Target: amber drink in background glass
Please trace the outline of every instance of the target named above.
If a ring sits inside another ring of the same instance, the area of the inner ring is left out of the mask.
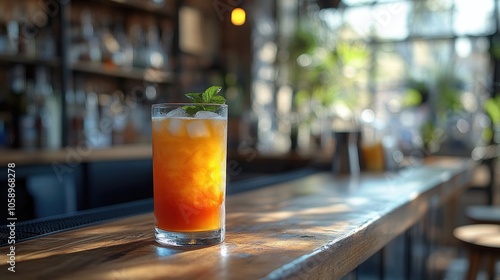
[[[380,121],[376,119],[375,113],[372,110],[368,109],[361,114],[361,142],[360,147],[363,170],[371,172],[382,172],[386,169],[385,162],[385,152],[383,144],[384,132],[384,124]]]
[[[225,202],[226,180],[227,128],[227,104],[170,104],[156,104],[152,106],[152,135],[153,169],[155,229],[156,242],[170,246],[203,246],[216,244],[222,242],[225,236]],[[188,114],[185,109],[195,107],[207,109]]]
[[[385,165],[384,148],[382,142],[378,141],[379,142],[362,142],[361,146],[361,150],[363,162],[364,167],[366,171],[381,172],[385,170]]]

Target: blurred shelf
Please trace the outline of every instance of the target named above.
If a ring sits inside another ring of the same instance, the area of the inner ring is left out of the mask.
[[[48,59],[40,58],[32,56],[19,55],[5,54],[0,54],[0,62],[13,63],[25,64],[36,65],[41,65],[53,67],[59,67],[60,65],[60,60],[58,59]]]
[[[149,0],[143,1],[145,0],[92,0],[100,4],[132,9],[136,12],[139,11],[150,13],[159,16],[171,18],[174,18],[174,13],[172,9],[171,1],[165,0],[159,1]],[[86,0],[81,2],[87,2]],[[161,3],[154,3],[159,2]]]
[[[1,156],[0,161],[4,166],[8,166],[6,164],[11,162],[16,164],[16,166],[37,165],[67,164],[70,157],[71,159],[78,158],[77,162],[71,162],[71,164],[78,163],[104,161],[131,160],[135,160],[150,159],[152,154],[151,145],[147,144],[131,144],[127,145],[119,145],[111,147],[99,148],[90,147],[86,148],[84,153],[81,152],[80,147],[69,147],[51,150],[50,149],[36,150],[0,150]]]
[[[110,67],[99,63],[85,62],[78,62],[73,64],[71,68],[74,71],[100,75],[113,77],[117,78],[121,78],[141,80],[157,83],[172,83],[174,80],[174,73],[154,69],[150,69],[132,68],[127,69],[116,67]]]
[[[110,161],[123,160],[151,159],[152,153],[152,148],[150,143],[139,143],[137,144],[131,144],[117,145],[99,148],[95,147],[81,148],[83,147],[68,147],[57,149],[25,150],[7,149],[0,149],[0,165],[6,166],[7,163],[13,162],[17,165],[33,165],[59,163],[65,163],[69,158],[78,157],[80,162]],[[242,167],[246,168],[245,172],[254,172],[269,173],[274,172],[273,168],[277,169],[284,170],[280,164],[282,163],[294,168],[301,167],[311,167],[308,163],[320,160],[328,160],[326,159],[318,159],[316,155],[299,154],[292,152],[281,154],[261,154],[254,150],[245,150],[243,153],[237,150],[228,150],[228,160],[232,160],[238,162]],[[264,165],[270,164],[275,165],[271,168],[259,169]],[[290,171],[291,168],[285,169]],[[82,149],[86,151],[81,152]]]

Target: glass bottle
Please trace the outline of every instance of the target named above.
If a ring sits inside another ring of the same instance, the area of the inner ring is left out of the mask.
[[[133,47],[133,66],[139,68],[143,68],[147,67],[147,55],[146,40],[145,40],[143,28],[138,21],[133,21],[130,30],[130,36]]]
[[[133,63],[133,54],[134,50],[132,45],[124,30],[124,24],[123,20],[119,17],[113,22],[115,22],[113,30],[113,34],[119,46],[119,50],[113,53],[112,59],[114,64],[127,69],[132,67]]]
[[[147,56],[146,58],[147,66],[156,69],[163,69],[166,63],[166,55],[160,43],[159,34],[158,29],[154,23],[150,23],[148,27],[147,38]]]
[[[0,2],[0,54],[4,54],[7,53],[8,49],[9,40],[8,38],[7,19],[7,15],[8,11],[6,9],[6,3],[2,2]]]
[[[77,80],[75,87],[75,108],[74,115],[71,121],[71,131],[73,131],[74,136],[74,140],[73,144],[78,145],[85,140],[84,133],[84,128],[85,126],[84,121],[86,113],[86,95],[83,86],[83,81],[80,76]]]
[[[48,18],[46,13],[38,13],[37,8],[38,10],[37,3],[33,1],[28,1],[25,5],[21,5],[18,7],[20,12],[20,16],[18,18],[19,29],[18,48],[18,53],[30,57],[36,57],[36,50],[39,28],[35,23],[31,15],[37,14],[37,21],[44,22],[48,22]]]
[[[36,102],[35,98],[34,87],[33,81],[27,81],[26,84],[26,99],[27,97],[26,114],[22,118],[21,132],[22,138],[22,148],[26,150],[31,150],[36,149],[37,137],[37,133],[35,125],[37,114]]]
[[[61,114],[60,101],[58,97],[54,92],[50,78],[50,72],[48,68],[43,66],[36,67],[35,86],[35,97],[37,104],[37,111],[35,124],[37,131],[37,148],[47,149],[55,149],[61,147],[61,123],[62,119]]]
[[[38,41],[37,39],[37,54],[38,58],[45,59],[51,59],[55,57],[56,53],[56,49],[55,40],[52,28],[50,26],[46,26],[40,30],[39,39]]]
[[[10,142],[10,146],[13,148],[21,148],[22,138],[20,127],[21,127],[21,120],[26,111],[26,97],[25,93],[26,87],[26,71],[24,65],[15,65],[12,70],[11,75],[11,83],[9,96],[8,100],[9,108],[11,108],[10,115],[11,113],[10,124],[9,128],[11,137]]]
[[[103,14],[101,19],[100,30],[99,29],[100,37],[102,62],[105,67],[111,67],[116,65],[113,58],[120,50],[120,46],[111,29],[111,23],[112,21],[109,14]]]
[[[19,52],[19,47],[18,47],[20,36],[20,14],[21,14],[19,6],[14,6],[10,12],[9,18],[6,22],[7,34],[8,41],[7,48],[7,52],[5,53],[12,54],[18,54]]]

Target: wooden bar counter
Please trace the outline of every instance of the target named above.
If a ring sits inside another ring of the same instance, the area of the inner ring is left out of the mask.
[[[184,250],[162,247],[154,241],[154,220],[152,212],[44,236],[15,244],[15,273],[8,271],[8,246],[1,247],[0,279],[174,279],[338,279],[347,274],[364,261],[414,224],[433,206],[444,203],[463,189],[469,183],[475,164],[472,160],[453,158],[435,158],[418,165],[411,165],[396,173],[364,174],[358,177],[338,177],[324,171],[288,182],[272,185],[227,197],[227,232],[225,242],[219,245],[192,250]]]

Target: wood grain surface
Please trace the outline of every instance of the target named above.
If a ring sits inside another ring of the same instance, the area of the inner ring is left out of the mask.
[[[364,174],[359,177],[336,177],[329,173],[319,173],[301,179],[227,197],[227,233],[225,242],[219,245],[192,250],[182,250],[163,247],[154,242],[154,218],[152,213],[122,219],[42,237],[16,244],[16,273],[9,272],[6,257],[8,247],[1,248],[0,279],[217,279],[338,279],[349,272],[420,219],[431,205],[445,202],[452,195],[467,185],[475,165],[470,160],[454,159],[437,159],[428,164],[411,166],[397,173],[380,173]]]

